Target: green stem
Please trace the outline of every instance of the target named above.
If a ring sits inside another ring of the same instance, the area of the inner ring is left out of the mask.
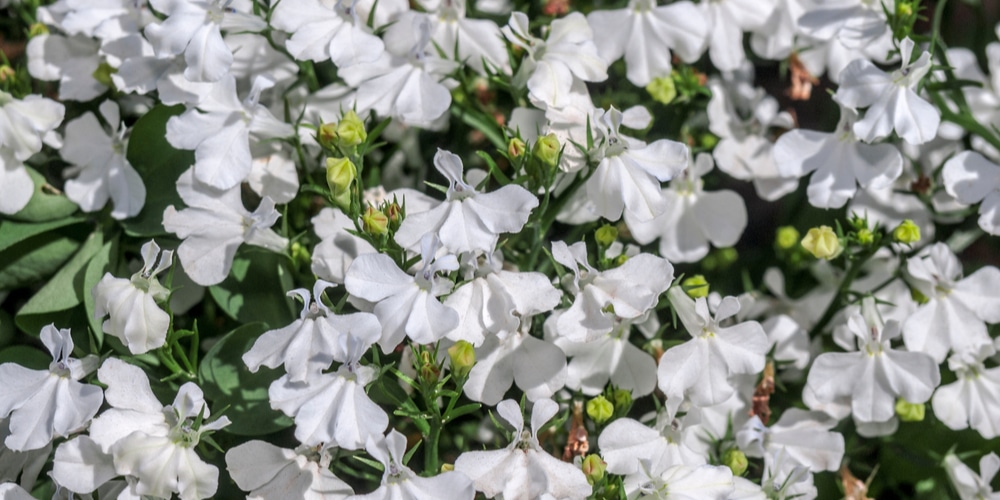
[[[838,289],[836,294],[821,317],[809,332],[809,338],[813,338],[822,333],[843,305],[844,300],[850,291],[850,286],[860,273],[864,265],[876,252],[881,247],[877,246],[861,253],[853,262],[844,277]]]

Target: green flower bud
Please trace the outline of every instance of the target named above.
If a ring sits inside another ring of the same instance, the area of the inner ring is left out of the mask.
[[[901,398],[897,400],[895,407],[895,412],[903,422],[919,422],[924,420],[925,416],[925,404],[921,403],[911,403]]]
[[[598,395],[598,396],[588,401],[586,405],[586,411],[589,417],[597,423],[601,424],[609,420],[614,414],[614,405],[602,395]]]
[[[910,219],[906,219],[898,226],[894,229],[892,234],[894,241],[905,244],[912,244],[917,242],[920,240],[921,236],[919,227]]]
[[[29,28],[29,38],[33,38],[40,35],[48,34],[49,30],[45,24],[41,23],[33,23]]]
[[[364,123],[353,110],[349,110],[337,125],[336,130],[339,145],[342,147],[352,147],[363,143],[367,138],[367,134]]]
[[[420,353],[419,359],[416,361],[418,374],[421,380],[429,384],[433,384],[438,381],[440,374],[440,368],[429,351],[423,350]]]
[[[551,133],[539,138],[534,145],[532,151],[533,156],[543,164],[550,167],[555,167],[558,163],[561,151],[561,146],[555,134]]]
[[[450,360],[451,371],[457,376],[463,377],[470,372],[476,361],[476,357],[475,350],[472,344],[466,341],[462,340],[457,342],[447,350]]]
[[[386,234],[388,232],[389,218],[381,211],[369,206],[362,215],[362,228],[367,233],[379,236]]]
[[[738,449],[733,448],[725,453],[722,459],[723,464],[730,468],[734,476],[740,476],[747,470],[748,462],[746,455]]]
[[[801,242],[802,247],[811,253],[814,257],[829,260],[833,259],[841,253],[842,249],[839,239],[831,227],[823,226],[811,228]]]
[[[316,133],[316,138],[322,147],[332,151],[336,143],[337,135],[336,131],[337,127],[337,123],[322,123],[319,127]]]
[[[797,245],[800,239],[800,234],[797,229],[791,226],[782,226],[777,229],[776,238],[775,242],[779,249],[790,250]]]
[[[669,76],[654,78],[645,88],[645,89],[655,101],[659,102],[665,105],[669,104],[676,98],[677,94],[676,86],[673,78]]]
[[[593,485],[603,479],[606,471],[607,465],[598,454],[588,454],[583,460],[581,466],[582,470],[586,477],[589,484]]]
[[[357,179],[357,169],[353,162],[346,158],[327,158],[326,162],[327,172],[326,177],[333,201],[337,206],[346,211],[351,206],[351,189],[352,183]]]
[[[612,394],[613,403],[615,408],[618,409],[627,408],[631,406],[633,399],[630,391],[626,389],[615,389]]]
[[[606,224],[595,230],[595,239],[599,246],[606,248],[616,241],[618,237],[618,231],[616,227],[608,224]]]
[[[527,147],[523,140],[515,137],[508,141],[508,154],[510,158],[518,158],[523,155],[526,151]]]
[[[926,296],[919,290],[915,288],[911,288],[910,291],[912,299],[919,304],[926,304],[930,299]]]
[[[706,149],[711,149],[715,147],[719,141],[718,137],[710,133],[703,133],[700,138],[701,145]]]
[[[114,84],[110,76],[118,71],[117,69],[104,62],[97,67],[92,74],[93,78],[103,85],[110,87]]]
[[[698,298],[707,297],[709,293],[709,284],[703,275],[695,275],[683,280],[681,284],[686,293],[692,298],[696,299]]]
[[[16,77],[16,71],[10,66],[6,64],[0,66],[0,82],[6,82]]]
[[[859,243],[866,246],[871,245],[874,241],[874,233],[870,230],[866,228],[861,229],[857,232],[857,236]]]

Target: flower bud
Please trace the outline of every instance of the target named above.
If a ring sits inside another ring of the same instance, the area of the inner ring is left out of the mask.
[[[709,286],[707,281],[703,275],[695,275],[683,280],[682,287],[689,296],[694,299],[707,297],[709,293]]]
[[[601,424],[609,420],[614,414],[614,405],[602,395],[598,395],[598,396],[588,401],[586,405],[586,411],[588,416],[597,423]]]
[[[911,298],[920,305],[928,303],[930,299],[919,290],[915,288],[910,289]]]
[[[447,350],[450,360],[451,371],[458,377],[463,377],[470,372],[476,361],[475,349],[472,344],[461,339]]]
[[[394,201],[392,201],[385,206],[384,212],[388,219],[389,227],[393,230],[397,230],[399,227],[403,217],[402,209],[398,203]]]
[[[389,221],[387,216],[381,211],[369,205],[366,210],[362,215],[362,227],[363,231],[369,234],[380,236],[386,234],[388,230]]]
[[[338,144],[342,147],[352,147],[363,143],[367,138],[367,134],[364,123],[353,110],[349,110],[343,117],[336,127],[336,132],[338,140]]]
[[[731,469],[734,476],[740,476],[747,470],[748,462],[746,455],[738,449],[733,448],[725,453],[722,459],[723,464]]]
[[[907,219],[894,229],[892,235],[894,240],[897,242],[910,245],[919,241],[921,237],[919,228],[911,219]]]
[[[616,241],[618,237],[618,231],[616,227],[608,224],[606,224],[595,230],[595,240],[599,246],[606,248]]]
[[[4,64],[0,66],[0,82],[6,82],[16,77],[16,72],[10,65]]]
[[[441,465],[440,470],[441,473],[449,472],[454,471],[454,464],[450,463],[445,463]]]
[[[418,361],[418,375],[421,380],[429,384],[433,384],[438,381],[440,374],[440,368],[430,352],[426,350],[421,350]]]
[[[337,206],[346,211],[351,206],[351,189],[352,183],[357,179],[357,169],[353,162],[346,158],[327,158],[326,162],[327,172],[326,177],[333,201]]]
[[[582,470],[586,477],[589,484],[593,485],[595,483],[600,481],[604,476],[606,471],[607,465],[598,454],[588,454],[583,460],[581,466]]]
[[[822,259],[831,260],[840,254],[842,250],[840,242],[836,234],[830,226],[823,226],[811,228],[801,242],[802,247],[811,253],[814,257]]]
[[[49,30],[45,24],[41,23],[33,23],[29,28],[29,38],[33,38],[40,35],[44,35],[49,33]]]
[[[911,403],[901,398],[897,400],[895,407],[895,412],[903,422],[916,422],[923,421],[925,417],[925,405],[922,403]]]
[[[510,158],[517,158],[523,155],[526,151],[527,147],[523,140],[515,137],[508,141],[508,149],[507,151]]]
[[[861,229],[857,232],[857,237],[860,244],[867,246],[872,244],[874,241],[874,233],[869,229],[865,228]]]
[[[558,163],[561,151],[561,146],[555,134],[551,133],[537,139],[532,151],[533,156],[543,164],[549,167],[555,167]]]
[[[117,73],[117,69],[105,62],[103,62],[92,72],[92,77],[101,84],[110,87],[114,85],[110,75]]]
[[[797,245],[800,239],[800,234],[797,229],[791,226],[782,226],[777,229],[775,242],[779,249],[790,250],[796,245]]]
[[[645,88],[645,89],[655,101],[665,105],[669,104],[677,97],[677,92],[675,82],[671,76],[664,76],[653,79]]]
[[[322,147],[333,151],[337,137],[337,123],[322,123],[319,127],[316,133],[316,138]]]
[[[629,408],[633,401],[631,391],[624,389],[615,389],[612,394],[613,403],[615,408],[620,410],[623,408]]]

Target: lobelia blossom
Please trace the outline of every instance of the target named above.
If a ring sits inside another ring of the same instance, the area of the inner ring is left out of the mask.
[[[80,174],[66,182],[65,191],[68,198],[78,204],[83,211],[90,212],[101,210],[110,198],[114,206],[111,214],[114,219],[125,219],[137,215],[145,205],[146,189],[142,179],[126,158],[127,144],[125,137],[127,129],[120,119],[119,106],[113,101],[103,101],[99,108],[101,115],[112,128],[110,135],[93,114],[88,112],[66,124],[64,144],[60,151],[62,158],[74,166],[66,170],[67,175]]]
[[[747,61],[742,42],[744,31],[755,31],[763,28],[777,5],[777,0],[717,0],[709,2],[702,2],[699,6],[708,22],[708,50],[710,59],[714,66],[721,71],[731,71],[737,69]]]
[[[524,423],[520,408],[516,401],[508,399],[499,403],[496,409],[501,418],[514,427],[513,439],[506,449],[487,451],[468,451],[459,456],[455,463],[455,470],[463,473],[471,479],[476,490],[491,498],[501,495],[506,499],[525,498],[585,498],[593,492],[580,468],[549,455],[538,443],[538,432],[559,410],[558,404],[548,398],[535,401],[532,412],[530,432],[524,428]]]
[[[188,207],[178,211],[172,204],[164,210],[163,222],[164,229],[184,240],[177,249],[177,254],[186,272],[195,283],[204,286],[214,285],[224,280],[229,273],[237,249],[244,243],[262,247],[272,251],[282,251],[289,242],[271,229],[279,216],[271,199],[265,196],[253,214],[245,209],[242,203],[239,186],[226,190],[217,190],[195,181],[192,170],[188,169],[177,180],[177,193]]]
[[[640,468],[638,472],[626,476],[623,483],[626,495],[629,500],[637,498],[654,498],[660,500],[727,500],[734,491],[734,478],[730,467],[707,465],[692,466],[680,464],[670,465],[664,461],[640,460]]]
[[[249,492],[248,498],[264,500],[283,500],[291,498],[299,498],[305,500],[341,500],[353,494],[352,488],[329,470],[331,456],[329,448],[301,445],[295,449],[281,448],[265,441],[253,440],[232,448],[225,454],[227,469],[239,488]]]
[[[47,370],[32,370],[12,362],[0,364],[0,380],[3,380],[4,390],[0,396],[0,420],[9,417],[9,433],[4,441],[6,448],[16,451],[26,451],[41,448],[47,445],[56,437],[66,437],[84,428],[97,412],[103,401],[102,391],[98,386],[77,382],[97,368],[98,357],[90,355],[82,359],[70,358],[74,344],[69,329],[57,329],[51,324],[42,328],[39,338],[54,358]]]
[[[633,237],[639,244],[647,244],[658,238],[660,255],[672,262],[696,262],[707,255],[711,244],[717,247],[730,247],[738,241],[747,225],[747,210],[744,201],[736,192],[729,190],[704,192],[702,177],[711,171],[714,165],[710,154],[700,153],[693,162],[689,159],[687,168],[671,181],[669,187],[662,190],[662,196],[666,200],[664,212],[648,222],[638,222],[628,225]]]
[[[488,335],[476,351],[476,361],[463,388],[465,395],[471,399],[491,406],[500,401],[513,384],[523,391],[529,400],[534,401],[550,397],[565,386],[567,375],[566,356],[561,349],[550,342],[535,337],[530,334],[531,319],[525,318],[518,329]]]
[[[30,95],[22,99],[15,99],[12,95],[0,90],[0,214],[13,214],[23,209],[31,198],[34,191],[34,184],[22,162],[41,150],[43,141],[49,143],[59,143],[53,130],[62,123],[65,109],[62,104],[37,95]]]
[[[29,74],[33,77],[45,81],[59,81],[59,100],[89,101],[108,91],[108,86],[94,77],[102,63],[98,42],[87,36],[81,35],[69,37],[52,33],[46,33],[31,38],[26,48]]]
[[[430,499],[451,500],[472,499],[476,494],[470,479],[462,473],[457,471],[444,472],[432,477],[420,477],[402,462],[406,451],[407,440],[405,436],[393,428],[388,435],[383,438],[370,437],[365,450],[384,466],[381,486],[371,493],[349,497],[350,500],[365,500]]]
[[[678,465],[698,466],[707,463],[700,446],[702,428],[696,412],[690,412],[680,419],[670,416],[667,411],[662,410],[655,415],[655,420],[650,427],[630,418],[622,418],[614,420],[602,431],[598,438],[598,445],[609,473],[627,475],[639,473],[643,460],[652,463],[661,463],[667,466]]]
[[[857,111],[840,104],[841,117],[836,129],[831,133],[794,129],[784,134],[775,142],[773,152],[775,165],[782,176],[798,178],[813,173],[807,191],[810,204],[819,208],[841,208],[856,192],[858,183],[864,188],[883,189],[890,187],[903,171],[903,159],[898,149],[891,144],[880,144],[870,145],[859,141],[853,129],[858,117]]]
[[[899,46],[902,63],[900,69],[888,74],[878,68],[871,62],[865,59],[858,59],[849,64],[840,75],[841,84],[834,96],[838,103],[854,108],[868,107],[863,119],[854,123],[853,130],[859,139],[869,143],[886,137],[894,130],[899,136],[912,145],[923,144],[935,138],[940,121],[940,112],[916,93],[915,88],[931,67],[931,54],[925,50],[918,60],[911,64],[911,56],[915,43],[906,37]]]
[[[1000,235],[1000,166],[974,151],[964,151],[952,157],[943,165],[942,178],[947,193],[953,196],[961,203],[970,205],[980,202],[978,224],[983,230],[992,235]]]
[[[1000,367],[985,368],[986,359],[995,354],[996,350],[991,344],[975,349],[953,354],[948,360],[948,368],[956,374],[958,381],[939,387],[931,400],[934,415],[952,430],[974,429],[986,439],[992,439],[1000,435]]]
[[[53,458],[53,466],[50,475],[55,483],[60,487],[81,495],[87,495],[98,490],[97,498],[122,498],[114,496],[105,496],[105,490],[115,488],[120,484],[123,491],[127,482],[113,479],[118,476],[113,457],[109,452],[105,452],[90,436],[81,434],[59,445]]]
[[[593,33],[582,13],[574,12],[551,22],[549,34],[544,40],[531,35],[528,16],[521,12],[513,12],[508,24],[501,29],[504,36],[513,46],[523,48],[526,54],[514,78],[514,84],[518,87],[527,86],[530,99],[540,108],[561,108],[570,103],[571,91],[575,81],[599,82],[607,79],[608,62],[601,57],[593,40]]]
[[[1000,291],[995,287],[1000,280],[1000,270],[992,266],[983,267],[969,276],[962,279],[962,266],[956,255],[943,242],[934,244],[918,257],[909,259],[906,269],[910,285],[927,299],[927,303],[921,305],[902,324],[904,342],[908,350],[927,353],[938,363],[944,362],[949,350],[959,353],[969,349],[977,349],[992,343],[985,324],[1000,322]]]
[[[761,458],[766,455],[775,456],[782,450],[791,461],[808,468],[811,472],[837,471],[840,467],[844,452],[844,439],[842,434],[829,430],[838,424],[837,420],[822,412],[812,412],[794,408],[790,408],[783,412],[778,422],[766,427],[756,414],[736,433],[736,439],[740,449],[749,456]]]
[[[171,292],[160,284],[156,277],[172,264],[173,252],[168,250],[160,252],[160,247],[152,240],[142,245],[141,252],[144,263],[143,267],[128,279],[115,277],[107,272],[92,290],[96,318],[110,317],[102,326],[103,331],[119,338],[132,354],[142,354],[164,345],[170,325],[171,317],[158,305],[166,301]]]
[[[605,61],[612,62],[624,56],[627,68],[627,79],[636,86],[645,86],[655,78],[669,76],[672,68],[671,49],[685,62],[693,63],[702,55],[708,33],[708,23],[702,11],[689,1],[682,1],[658,7],[656,0],[631,0],[626,8],[615,10],[596,10],[587,15],[587,20],[593,30],[595,43],[600,55]]]
[[[1000,457],[994,452],[984,455],[979,461],[980,474],[977,474],[960,460],[954,453],[950,453],[945,457],[943,465],[950,480],[958,493],[961,500],[1000,500],[1000,491],[993,490],[991,483],[1000,469]]]
[[[133,489],[136,494],[167,498],[176,492],[182,500],[208,498],[215,494],[218,486],[218,469],[202,460],[194,451],[203,433],[221,429],[231,422],[224,416],[207,423],[210,414],[201,389],[191,382],[181,385],[171,406],[163,406],[154,396],[145,373],[142,369],[115,358],[108,358],[98,371],[98,380],[107,385],[106,398],[111,407],[94,420],[90,429],[90,436],[103,452],[112,454],[116,473],[136,478]],[[200,427],[194,428],[194,422],[206,420]]]
[[[166,137],[171,146],[180,149],[194,150],[196,161],[193,168],[196,179],[216,189],[231,189],[247,179],[252,169],[251,140],[257,141],[291,136],[295,133],[293,127],[275,118],[267,108],[259,103],[261,93],[275,84],[265,76],[257,76],[246,99],[240,103],[237,98],[235,78],[231,75],[222,79],[198,105],[198,109],[189,109],[181,115],[172,117],[167,122]]]
[[[855,48],[862,48],[878,44],[880,40],[892,35],[886,20],[886,11],[894,13],[893,0],[836,0],[838,1],[816,2],[798,18],[798,26],[800,31],[813,38],[825,41],[835,39],[846,47]]]
[[[242,358],[252,373],[256,373],[261,365],[274,369],[283,364],[291,382],[307,382],[310,375],[320,372],[332,363],[339,335],[352,335],[356,332],[379,331],[381,328],[375,316],[367,313],[336,315],[320,300],[324,290],[335,285],[322,280],[317,280],[311,297],[306,289],[298,289],[288,292],[288,296],[297,295],[302,299],[304,306],[299,318],[284,328],[267,331],[259,337],[252,347]]]
[[[340,210],[328,207],[321,210],[311,221],[314,231],[322,240],[313,248],[311,269],[314,274],[323,279],[335,283],[343,283],[347,271],[353,262],[359,255],[378,252],[366,240],[350,233],[346,230],[355,228],[353,221]]]
[[[439,149],[434,158],[435,167],[449,182],[445,201],[426,211],[413,213],[408,208],[407,213],[395,235],[395,240],[402,248],[414,248],[426,234],[437,234],[442,246],[450,253],[479,252],[490,254],[494,251],[500,233],[519,232],[529,218],[531,210],[538,206],[538,199],[523,187],[511,184],[489,193],[481,193],[463,179],[463,162],[456,154]]]
[[[334,2],[327,2],[319,0],[287,0],[275,5],[271,15],[271,25],[275,28],[293,35],[284,43],[288,51],[295,59],[319,62],[330,60],[339,68],[345,68],[357,63],[372,63],[385,51],[382,39],[370,33],[364,21],[368,17],[359,12],[359,0],[338,0]],[[371,11],[371,5],[367,5],[366,11]]]
[[[333,373],[315,373],[305,382],[293,382],[287,374],[278,379],[270,385],[268,392],[271,407],[293,417],[295,422],[295,438],[304,444],[312,446],[327,445],[353,450],[363,448],[370,438],[381,436],[389,421],[386,412],[370,399],[364,388],[376,379],[378,373],[375,368],[360,365],[361,358],[381,334],[380,329],[369,320],[370,327],[337,336],[332,358],[343,364]]]
[[[149,24],[143,31],[160,59],[183,53],[187,67],[183,77],[194,82],[217,82],[227,75],[233,62],[233,55],[220,34],[223,29],[236,32],[249,31],[257,32],[267,28],[266,22],[256,16],[229,8],[229,0],[150,0],[150,5],[157,11],[167,16],[161,24]]]
[[[27,451],[15,451],[8,448],[4,443],[10,434],[10,420],[6,418],[0,418],[0,482],[15,481],[21,486],[29,490],[33,489],[39,475],[51,456],[53,448],[51,444],[35,449]]]
[[[862,300],[862,314],[854,313],[849,316],[847,326],[857,339],[858,351],[841,353],[827,352],[816,357],[807,377],[807,385],[819,403],[830,403],[842,398],[848,398],[855,421],[865,423],[882,423],[895,419],[895,402],[900,397],[911,403],[923,403],[929,400],[940,381],[940,376],[936,362],[928,355],[922,352],[910,352],[892,349],[889,342],[900,334],[899,323],[893,320],[883,323],[872,297]]]
[[[621,135],[619,131],[623,121],[623,114],[613,107],[605,112],[596,112],[594,121],[601,136],[597,146],[590,154],[592,159],[600,162],[586,184],[586,192],[596,214],[611,221],[617,220],[623,216],[630,227],[636,223],[649,221],[667,210],[667,201],[660,189],[660,182],[669,180],[680,173],[686,166],[689,153],[688,147],[678,142],[662,139],[649,144]]]
[[[598,271],[587,263],[587,252],[585,242],[579,242],[569,247],[563,241],[552,242],[552,255],[557,262],[573,272],[572,282],[567,286],[576,296],[571,307],[559,316],[556,326],[559,336],[575,342],[591,341],[611,332],[615,328],[617,319],[637,319],[656,305],[659,295],[666,291],[673,279],[673,267],[667,260],[651,254],[641,253],[628,259],[620,266],[604,271]]]

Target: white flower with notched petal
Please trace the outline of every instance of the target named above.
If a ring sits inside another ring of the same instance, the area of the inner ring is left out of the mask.
[[[414,20],[425,19],[430,22],[430,34],[432,42],[443,51],[445,55],[457,62],[463,63],[479,73],[485,74],[489,71],[509,74],[511,69],[500,29],[494,21],[486,19],[471,19],[466,16],[466,0],[444,0],[433,6],[427,5],[427,14],[411,10],[401,13],[396,22],[386,31],[385,38],[389,50],[398,54],[410,48],[414,41],[407,33]]]
[[[471,399],[492,405],[500,401],[513,384],[523,391],[528,399],[532,401],[550,397],[563,388],[566,380],[566,356],[561,350],[550,342],[535,337],[530,334],[530,320],[524,319],[519,329],[488,335],[480,346],[476,348],[476,362],[469,374],[469,378],[464,386],[464,394]]]
[[[319,448],[301,445],[294,450],[280,447],[263,441],[253,440],[230,449],[226,454],[227,469],[233,479],[241,489],[249,492],[248,498],[263,500],[282,500],[293,498],[308,500],[341,500],[353,494],[351,487],[328,470],[331,459],[330,449],[326,447]]]
[[[701,449],[703,445],[702,434],[706,431],[700,424],[698,412],[690,412],[680,419],[671,416],[664,408],[656,414],[654,422],[649,426],[630,418],[623,418],[615,420],[604,429],[598,438],[598,443],[601,454],[607,465],[607,471],[614,474],[630,475],[639,473],[643,460],[668,466],[679,465],[699,466],[706,463],[706,459]]]
[[[853,130],[859,139],[869,143],[887,137],[893,130],[907,142],[913,145],[923,144],[935,138],[940,121],[940,112],[916,93],[915,88],[931,67],[931,54],[925,50],[917,61],[910,63],[915,43],[907,37],[899,44],[902,63],[900,69],[888,74],[878,68],[871,62],[865,59],[859,59],[850,63],[840,75],[841,85],[833,97],[841,104],[855,108],[869,107],[863,119],[854,123]]]
[[[767,455],[775,455],[783,449],[788,458],[798,464],[805,466],[814,472],[835,471],[839,469],[844,453],[844,439],[842,435],[830,430],[839,422],[822,411],[811,412],[795,408],[790,408],[784,412],[778,422],[767,427],[756,414],[737,432],[736,439],[739,446],[748,456],[761,458]]]
[[[1000,491],[994,491],[990,484],[1000,469],[1000,458],[994,451],[980,458],[980,475],[976,473],[951,452],[945,457],[944,466],[949,478],[962,500],[1000,500]]]
[[[983,230],[992,235],[1000,235],[1000,166],[974,151],[964,151],[949,159],[944,165],[942,176],[946,191],[960,202],[966,204],[973,204],[982,202],[979,209],[980,216],[978,223]]]
[[[16,451],[25,451],[40,448],[48,444],[56,437],[65,437],[84,428],[97,412],[103,402],[102,391],[98,386],[77,382],[96,368],[98,360],[96,356],[90,355],[81,360],[69,357],[75,347],[69,329],[57,329],[52,325],[47,325],[41,330],[40,339],[54,358],[47,370],[31,370],[15,363],[0,364],[0,378],[3,382],[4,390],[0,395],[0,418],[10,417],[9,425],[10,433],[3,442],[7,448]]]
[[[358,0],[338,0],[334,2],[326,2],[318,0],[284,0],[274,6],[271,17],[271,23],[274,28],[293,34],[285,43],[290,55],[296,59],[320,62],[331,60],[339,68],[345,68],[357,63],[373,63],[382,53],[384,49],[383,41],[371,33],[364,21],[367,17],[361,18],[357,9]]]
[[[63,105],[52,100],[36,95],[30,95],[21,100],[16,99],[11,95],[0,90],[0,213],[13,214],[23,209],[31,198],[34,191],[34,183],[22,163],[41,149],[43,141],[53,142],[54,129],[61,124],[65,110]]]
[[[153,241],[149,241],[140,249],[144,262],[142,269],[134,274],[130,279],[116,278],[110,273],[106,273],[92,291],[95,304],[95,318],[102,318],[110,313],[110,318],[103,323],[103,330],[121,340],[133,354],[141,354],[160,347],[164,345],[170,324],[170,317],[158,304],[165,302],[170,292],[159,283],[156,276],[172,264],[173,251],[166,250],[161,255],[159,246]]]
[[[475,491],[469,478],[460,472],[456,471],[445,472],[431,477],[420,477],[402,462],[406,451],[406,437],[393,428],[388,435],[383,438],[370,437],[366,446],[366,451],[384,466],[381,486],[371,493],[350,497],[350,500],[372,500],[427,499],[453,500],[472,499],[475,495]]]
[[[473,480],[474,487],[489,499],[501,494],[505,499],[526,498],[585,498],[593,492],[580,468],[549,455],[538,443],[538,430],[559,411],[558,404],[549,399],[543,399],[535,402],[532,412],[530,432],[524,429],[524,423],[520,408],[515,400],[506,400],[497,405],[497,414],[514,427],[513,439],[506,449],[487,451],[470,451],[459,456],[455,463],[455,470],[463,473]]]
[[[708,21],[708,50],[710,59],[714,66],[721,71],[732,71],[740,67],[747,60],[743,47],[743,32],[759,30],[764,27],[777,5],[777,0],[715,0],[700,3],[699,7]]]
[[[725,466],[702,465],[694,466],[679,464],[671,464],[666,461],[654,461],[642,459],[638,472],[626,476],[623,485],[627,496],[630,500],[641,497],[662,500],[727,500],[735,489],[732,470]]]
[[[968,350],[952,355],[948,360],[949,369],[955,373],[958,378],[957,382],[939,387],[932,399],[932,406],[935,416],[951,429],[960,430],[971,427],[977,431],[986,439],[992,439],[1000,435],[1000,367],[986,368],[985,360],[997,352],[991,344],[974,350]]]

